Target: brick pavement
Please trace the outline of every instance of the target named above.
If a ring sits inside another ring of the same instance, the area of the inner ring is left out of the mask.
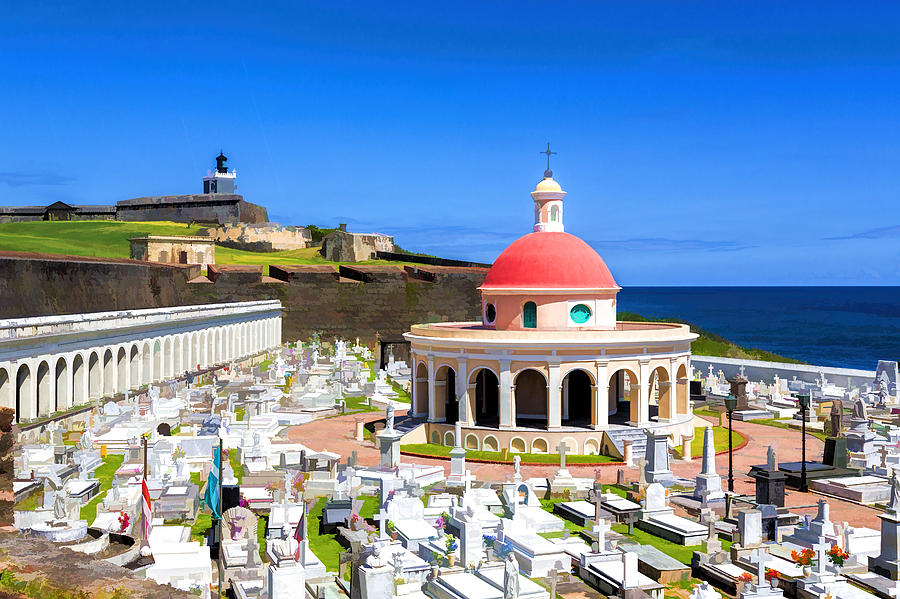
[[[319,420],[290,428],[286,434],[290,440],[300,442],[317,451],[327,450],[336,452],[346,457],[356,449],[361,465],[376,465],[379,460],[379,453],[372,442],[358,442],[353,438],[355,421],[371,422],[383,419],[381,414],[373,412]],[[800,432],[745,422],[736,422],[733,428],[750,439],[746,446],[734,454],[735,492],[753,495],[755,482],[746,475],[752,465],[765,464],[767,448],[770,444],[774,446],[779,461],[800,461]],[[852,525],[880,529],[880,521],[877,517],[878,510],[828,497],[831,507],[831,519],[836,522],[848,522]],[[503,464],[480,464],[469,462],[467,466],[478,480],[503,481],[512,475],[512,466]],[[672,469],[678,477],[693,478],[700,471],[701,459],[697,457],[690,461],[672,461]],[[556,471],[556,466],[523,464],[520,469],[524,477],[551,477]],[[788,490],[786,501],[787,506],[799,506],[815,504],[819,495]],[[823,443],[814,437],[807,436],[807,455],[809,460],[820,460],[823,452]],[[597,467],[568,464],[568,468],[574,476],[593,477]],[[619,465],[611,464],[600,467],[603,482],[614,482]],[[727,454],[720,454],[717,458],[717,470],[723,477],[723,488],[727,483]],[[425,458],[405,458],[416,463],[441,465],[449,472],[449,461]],[[627,469],[626,479],[637,480],[637,468]],[[800,513],[814,513],[814,508],[796,510]]]

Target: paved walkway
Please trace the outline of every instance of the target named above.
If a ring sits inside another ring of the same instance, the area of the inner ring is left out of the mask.
[[[355,450],[361,465],[376,465],[379,460],[379,453],[372,442],[358,442],[353,438],[356,421],[372,422],[383,419],[383,415],[373,412],[319,420],[290,428],[286,434],[290,440],[300,442],[317,451],[327,450],[339,453],[345,458]],[[746,475],[751,466],[765,463],[768,445],[774,446],[778,461],[800,461],[800,432],[745,422],[736,422],[733,428],[749,439],[748,445],[734,453],[735,492],[752,496],[755,492],[754,481]],[[879,510],[858,505],[834,498],[827,498],[831,506],[831,519],[835,522],[849,522],[852,526],[880,529]],[[504,481],[511,477],[513,465],[497,464],[481,464],[469,462],[467,466],[478,480]],[[599,467],[571,465],[567,467],[574,476],[593,478],[598,469],[603,482],[613,483],[620,465],[612,464]],[[702,463],[699,457],[690,461],[673,461],[671,466],[676,475],[693,479],[699,472]],[[786,506],[814,505],[821,495],[787,490]],[[522,477],[553,477],[557,466],[521,464]],[[810,460],[821,459],[824,443],[808,434],[807,439],[807,455]],[[717,455],[717,469],[723,478],[723,488],[727,485],[727,454]],[[449,461],[426,458],[408,458],[408,461],[443,466],[449,473]],[[626,479],[636,480],[638,476],[636,467],[626,470]],[[795,510],[800,513],[815,513],[815,507]]]

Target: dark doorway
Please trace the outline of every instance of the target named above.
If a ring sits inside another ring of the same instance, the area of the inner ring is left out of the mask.
[[[499,427],[499,382],[496,376],[492,371],[485,369],[480,369],[475,376],[475,389],[474,393],[475,409],[475,424],[478,426],[495,427]]]

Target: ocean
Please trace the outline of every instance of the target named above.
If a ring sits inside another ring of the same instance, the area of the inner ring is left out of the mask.
[[[618,310],[634,312],[649,317],[672,317],[688,321],[744,347],[754,347],[816,365],[875,370],[878,360],[900,360],[900,287],[631,287],[622,289],[618,296]]]

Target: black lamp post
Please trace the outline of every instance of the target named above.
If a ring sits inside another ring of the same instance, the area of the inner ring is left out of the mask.
[[[732,433],[733,427],[733,413],[737,406],[737,400],[733,395],[729,395],[724,399],[729,425],[728,451],[729,461],[728,488],[729,492],[734,492],[733,461]]]
[[[810,394],[807,392],[798,395],[798,401],[801,412],[801,454],[802,459],[801,466],[801,475],[799,491],[804,492],[808,492],[807,476],[805,431],[806,427],[806,422],[808,410],[810,406]]]

